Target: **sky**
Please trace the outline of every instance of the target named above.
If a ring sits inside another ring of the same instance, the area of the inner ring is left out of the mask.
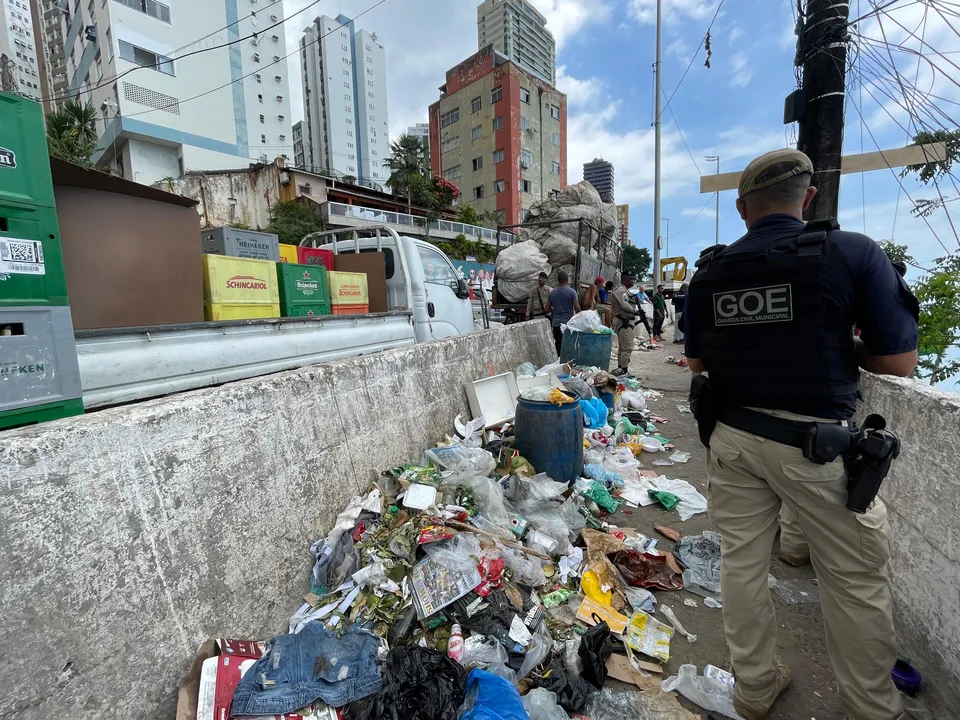
[[[669,228],[669,254],[694,258],[715,240],[715,196],[699,194],[699,176],[717,171],[705,155],[720,155],[720,172],[739,170],[757,154],[796,143],[796,125],[783,125],[783,99],[796,88],[794,18],[790,0],[726,0],[712,25],[710,68],[705,67],[705,50],[696,51],[717,11],[718,0],[665,0],[663,31],[663,93],[673,101],[662,113],[662,234]],[[616,202],[631,205],[630,236],[635,245],[652,248],[654,188],[653,76],[656,0],[531,0],[545,16],[558,44],[558,87],[568,95],[568,181],[581,180],[583,163],[600,156],[615,164]],[[903,47],[890,53],[900,74],[924,93],[936,95],[926,123],[948,124],[960,101],[960,35],[960,5],[936,0],[944,14],[912,0],[900,0],[878,24],[876,16],[860,21],[855,32],[874,40],[864,45],[849,81],[844,144],[845,155],[905,146],[913,132],[894,73],[890,72],[887,49],[876,42],[883,39]],[[377,33],[386,50],[389,116],[392,137],[418,122],[427,122],[427,106],[438,98],[445,71],[477,51],[476,0],[386,0],[372,8],[379,0],[284,0],[286,16],[310,6],[287,24],[287,38],[294,120],[302,118],[302,94],[297,49],[302,29],[318,14],[354,16],[357,26]],[[887,170],[842,177],[839,219],[843,228],[906,244],[921,265],[960,247],[951,221],[960,222],[960,206],[949,215],[941,208],[926,221],[911,216],[912,200],[937,198],[936,188],[923,186],[910,177],[900,183],[893,172]],[[730,243],[745,231],[734,207],[735,190],[720,194],[720,241]],[[871,12],[870,0],[851,0],[851,19]],[[945,197],[957,197],[959,191],[949,182],[940,186]]]

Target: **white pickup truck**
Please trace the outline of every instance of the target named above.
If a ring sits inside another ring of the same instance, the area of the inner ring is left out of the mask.
[[[386,265],[388,312],[362,315],[264,319],[77,331],[76,336],[84,404],[88,410],[194,389],[348,357],[356,356],[472,332],[475,324],[467,287],[443,252],[425,241],[401,235],[385,225],[357,231],[329,231],[308,236],[302,244],[330,249],[337,253],[384,252]],[[336,240],[345,232],[355,235],[351,240]]]

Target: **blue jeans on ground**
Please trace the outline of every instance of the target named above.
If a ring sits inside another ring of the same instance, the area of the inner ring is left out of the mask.
[[[377,692],[381,684],[381,674],[377,659],[380,640],[366,631],[348,630],[339,638],[319,622],[309,622],[298,635],[280,635],[269,642],[266,653],[243,676],[235,692],[230,711],[232,716],[259,716],[283,714],[297,710],[320,700],[333,707],[339,707]]]

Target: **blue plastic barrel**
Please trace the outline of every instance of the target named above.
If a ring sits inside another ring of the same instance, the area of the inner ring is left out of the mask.
[[[581,367],[595,366],[605,371],[609,370],[611,358],[613,335],[606,333],[577,332],[567,329],[563,335],[560,356],[560,362],[572,362]]]
[[[538,473],[545,473],[555,481],[570,483],[581,477],[584,459],[583,435],[584,423],[583,414],[577,402],[557,406],[548,402],[518,398],[515,420],[516,449],[530,462]]]

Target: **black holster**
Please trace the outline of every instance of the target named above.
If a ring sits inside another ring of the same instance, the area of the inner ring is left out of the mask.
[[[719,400],[715,389],[710,383],[709,378],[703,375],[697,375],[692,379],[689,400],[691,411],[698,424],[698,430],[701,442],[708,449],[710,445],[710,439],[719,419]]]
[[[848,498],[846,506],[850,511],[861,514],[866,512],[876,497],[894,459],[898,457],[901,446],[899,438],[886,428],[885,420],[881,415],[872,414],[866,418],[860,433],[849,455],[845,458],[848,475]]]

